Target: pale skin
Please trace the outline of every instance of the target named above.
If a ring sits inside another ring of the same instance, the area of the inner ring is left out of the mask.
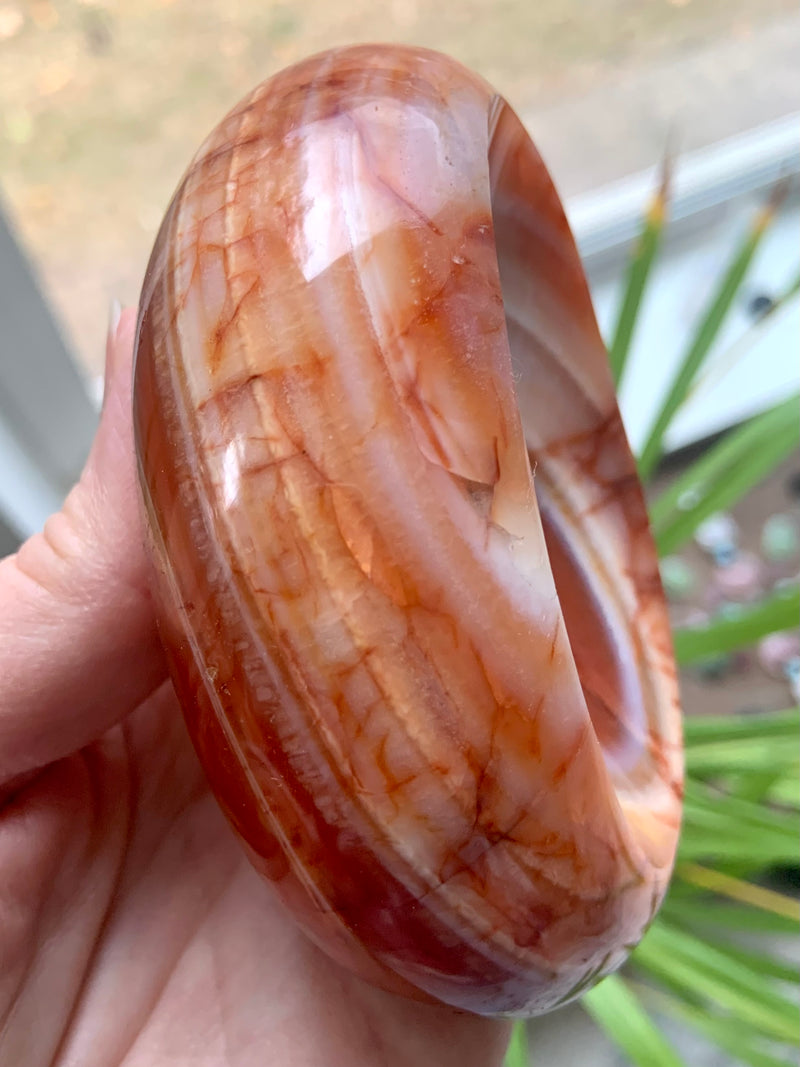
[[[0,566],[0,1067],[154,1067],[158,1065],[205,1067],[427,1067],[489,1067],[502,1062],[509,1026],[372,989],[333,964],[300,934],[247,861],[207,788],[171,689],[155,628],[138,508],[130,413],[131,361],[135,316],[128,310],[109,335],[105,403],[98,433],[82,478],[57,516]]]

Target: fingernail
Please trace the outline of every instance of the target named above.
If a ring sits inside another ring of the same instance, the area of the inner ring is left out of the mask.
[[[120,301],[115,298],[111,302],[109,316],[109,324],[107,338],[107,344],[111,344],[115,340],[121,317],[122,311],[122,307]]]
[[[109,313],[109,320],[106,340],[105,365],[102,402],[104,405],[108,390],[109,382],[113,372],[113,362],[115,351],[115,341],[121,318],[122,308],[120,301],[115,298],[111,301]]]

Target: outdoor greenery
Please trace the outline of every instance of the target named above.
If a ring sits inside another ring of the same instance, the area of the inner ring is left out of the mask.
[[[800,901],[767,886],[771,872],[797,868],[800,831],[800,712],[794,709],[746,716],[690,717],[685,722],[687,773],[683,831],[673,883],[662,911],[621,974],[610,976],[582,997],[583,1007],[636,1067],[688,1067],[655,1021],[668,1015],[695,1029],[739,1062],[756,1067],[787,1067],[796,1061],[800,1022],[796,993],[797,972],[773,946],[800,933]],[[724,435],[652,502],[649,513],[660,554],[678,551],[708,515],[733,505],[800,445],[799,396],[794,396]],[[756,216],[733,255],[696,327],[647,435],[637,462],[643,482],[649,483],[662,456],[664,436],[678,411],[702,378],[704,365],[766,230],[780,205],[781,191]],[[736,615],[674,632],[678,663],[687,664],[752,644],[769,633],[797,626],[800,609],[800,587],[790,584]],[[609,357],[615,380],[620,383],[662,234],[668,201],[669,167],[665,163],[660,184],[644,220],[609,344]],[[518,1022],[506,1058],[507,1067],[526,1067],[535,1058],[535,1024],[530,1052],[526,1025]],[[764,326],[757,323],[726,358],[738,359]],[[769,315],[799,292],[800,276],[775,300]]]

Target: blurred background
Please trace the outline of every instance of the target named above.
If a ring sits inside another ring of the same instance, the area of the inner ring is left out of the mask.
[[[800,313],[796,281],[800,259],[800,95],[800,10],[793,0],[304,0],[0,0],[0,555],[41,525],[79,472],[96,424],[105,334],[111,300],[135,304],[149,252],[172,191],[201,140],[239,98],[276,70],[321,49],[354,42],[399,40],[446,51],[486,77],[521,114],[566,201],[606,339],[617,329],[629,265],[668,143],[673,160],[670,217],[638,314],[621,387],[622,408],[633,446],[641,449],[704,316],[713,304],[758,210],[786,183],[781,205],[715,327],[707,354],[660,441],[666,455],[649,489],[674,624],[690,634],[709,625],[715,637],[693,648],[686,638],[681,684],[687,713],[726,716],[775,711],[795,702],[800,681],[800,636],[776,597],[795,590],[800,558],[800,468],[782,402],[797,392]],[[619,1064],[633,1061],[599,1036],[589,1017],[574,1012],[568,1028],[560,1015],[536,1027],[539,1062]],[[740,780],[741,766],[726,779],[766,816],[796,794],[797,762],[781,763],[795,719],[772,723],[777,775]],[[744,873],[763,880],[790,866],[790,893],[797,894],[796,831],[789,828],[767,857],[723,868],[723,888]],[[670,1033],[693,1066],[728,1064],[732,1055],[679,1030]],[[739,727],[723,725],[707,788],[716,789],[722,750],[741,760]],[[686,1001],[705,1027],[720,1005],[705,988]],[[782,1000],[756,1038],[792,1035]],[[685,838],[703,859],[707,810]],[[764,411],[766,421],[721,439],[717,435]],[[595,1006],[595,1016],[625,1049],[614,1020]],[[707,456],[717,457],[713,484],[696,474]],[[733,1041],[724,997],[718,1042]],[[748,996],[755,997],[764,978],[756,969]],[[780,953],[797,943],[781,928]],[[762,972],[779,983],[781,962]],[[669,1062],[644,1052],[644,1067]],[[739,815],[727,827],[734,850]],[[720,517],[712,501],[729,501]]]
[[[360,41],[398,40],[444,50],[487,77],[523,116],[567,198],[593,190],[657,163],[670,133],[682,155],[797,111],[800,14],[795,0],[441,0],[294,0],[0,0],[0,180],[7,204],[72,349],[90,375],[100,372],[109,301],[135,302],[149,249],[171,192],[200,141],[229,108],[258,82],[283,66],[326,47]]]

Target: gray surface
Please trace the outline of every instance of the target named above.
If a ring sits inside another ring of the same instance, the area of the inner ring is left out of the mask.
[[[19,536],[0,516],[0,558],[1,558],[15,551],[19,543]]]
[[[94,432],[96,415],[88,399],[87,392],[41,293],[32,269],[22,252],[0,204],[0,320],[3,326],[0,336],[0,416],[28,455],[59,485],[66,490],[80,471]]]
[[[564,197],[582,193],[647,168],[663,156],[667,136],[672,130],[676,149],[682,153],[703,147],[797,110],[800,97],[800,10],[741,38],[716,42],[658,65],[624,71],[585,94],[568,98],[551,107],[527,109],[523,116]]]
[[[0,427],[0,522],[9,530],[21,536],[40,526],[48,514],[55,509],[79,474],[93,437],[97,417],[84,385],[41,292],[32,269],[20,247],[0,204]]]

